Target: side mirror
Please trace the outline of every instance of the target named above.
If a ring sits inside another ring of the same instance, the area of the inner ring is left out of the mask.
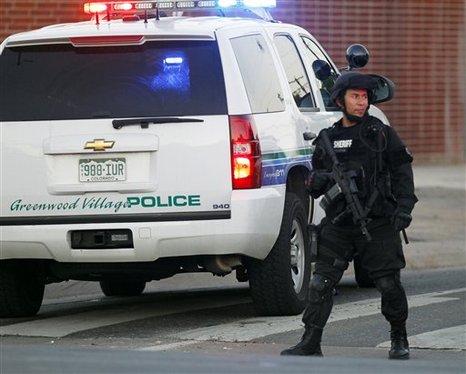
[[[349,65],[349,70],[366,66],[369,60],[369,53],[367,49],[364,45],[358,44],[353,44],[348,47],[346,51],[346,59]]]
[[[318,136],[315,133],[311,132],[304,132],[303,135],[304,140],[309,141],[313,140]]]
[[[372,103],[380,103],[385,102],[390,100],[394,97],[395,91],[395,86],[394,82],[387,78],[383,76],[374,74],[368,74],[377,81],[377,86],[374,90],[375,97]]]
[[[317,135],[312,132],[308,131],[310,132],[303,132],[303,136],[304,140],[313,140],[318,137],[317,136]]]

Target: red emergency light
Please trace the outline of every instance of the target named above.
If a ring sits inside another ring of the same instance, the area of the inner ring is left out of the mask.
[[[84,6],[84,12],[88,14],[104,13],[108,11],[109,10],[109,6],[108,4],[100,3],[85,3]]]

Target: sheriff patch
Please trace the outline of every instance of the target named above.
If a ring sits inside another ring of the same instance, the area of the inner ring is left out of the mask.
[[[352,139],[347,139],[349,140],[335,140],[333,144],[333,148],[336,149],[350,148],[352,144]]]

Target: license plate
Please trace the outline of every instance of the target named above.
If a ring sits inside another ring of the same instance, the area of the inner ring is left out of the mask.
[[[122,181],[126,180],[126,158],[101,158],[97,159],[79,159],[79,182],[107,182]]]

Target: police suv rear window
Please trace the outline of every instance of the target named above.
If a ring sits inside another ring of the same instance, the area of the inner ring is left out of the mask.
[[[209,115],[226,114],[227,110],[223,74],[216,42],[200,41],[157,41],[138,46],[83,47],[78,48],[65,44],[5,48],[0,58],[0,121],[64,120],[75,119],[185,115]]]

